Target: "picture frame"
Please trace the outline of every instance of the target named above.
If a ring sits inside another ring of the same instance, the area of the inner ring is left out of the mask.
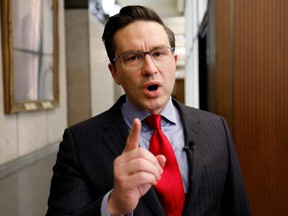
[[[58,0],[1,0],[1,23],[2,53],[4,97],[4,112],[8,114],[31,111],[51,109],[59,106],[59,39],[58,30],[59,26],[58,13]]]

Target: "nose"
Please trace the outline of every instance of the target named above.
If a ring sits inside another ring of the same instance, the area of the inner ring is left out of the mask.
[[[153,61],[153,60],[149,54],[146,54],[144,58],[143,73],[146,75],[150,75],[154,74],[158,72],[158,69]]]

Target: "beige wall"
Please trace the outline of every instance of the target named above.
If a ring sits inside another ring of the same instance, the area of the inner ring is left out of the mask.
[[[101,38],[104,28],[103,24],[85,8],[86,9],[65,9],[66,43],[67,80],[68,123],[68,125],[72,125],[104,111],[111,107],[115,100],[115,91],[116,87],[108,68],[108,58],[106,54],[105,48]],[[79,99],[81,99],[81,106],[79,106]]]
[[[4,178],[2,178],[0,173],[0,203],[1,215],[6,216],[42,216],[46,214],[47,208],[47,203],[49,192],[51,176],[52,176],[52,166],[55,164],[56,154],[51,154],[47,156],[35,162],[35,161],[22,169],[11,173]],[[25,159],[20,161],[25,163]]]
[[[0,165],[13,160],[49,145],[58,142],[62,138],[63,131],[67,124],[66,81],[65,49],[64,34],[64,8],[63,1],[59,1],[59,24],[60,62],[59,66],[60,84],[60,107],[52,110],[12,114],[8,115],[4,114],[3,87],[2,50],[2,44],[0,44],[0,65],[1,63],[0,72]]]
[[[110,107],[118,97],[117,92],[122,90],[115,85],[112,77],[108,68],[108,64],[109,62],[108,58],[106,54],[105,48],[101,38],[103,33],[104,27],[103,23],[99,22],[96,18],[89,13],[89,34],[90,60],[91,94],[91,106],[92,116],[96,115],[102,112]]]

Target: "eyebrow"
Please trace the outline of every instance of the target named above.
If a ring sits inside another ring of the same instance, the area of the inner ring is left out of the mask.
[[[153,48],[147,51],[137,50],[130,50],[124,51],[116,55],[120,55],[133,52],[146,52],[157,49],[162,48],[170,47],[170,43],[169,45],[159,45],[152,47]]]

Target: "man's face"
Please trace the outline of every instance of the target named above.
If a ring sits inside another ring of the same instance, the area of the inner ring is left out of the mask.
[[[155,114],[161,112],[166,105],[171,95],[175,81],[175,75],[177,59],[177,55],[173,55],[171,63],[165,64],[155,64],[149,55],[144,56],[144,65],[138,69],[128,69],[122,66],[121,58],[115,61],[115,67],[111,64],[108,65],[115,82],[122,86],[130,101],[139,108]],[[170,46],[167,34],[163,27],[159,24],[155,22],[137,21],[116,32],[114,39],[117,48],[116,51],[115,56],[130,51],[138,51],[145,52],[161,47],[170,47]]]

